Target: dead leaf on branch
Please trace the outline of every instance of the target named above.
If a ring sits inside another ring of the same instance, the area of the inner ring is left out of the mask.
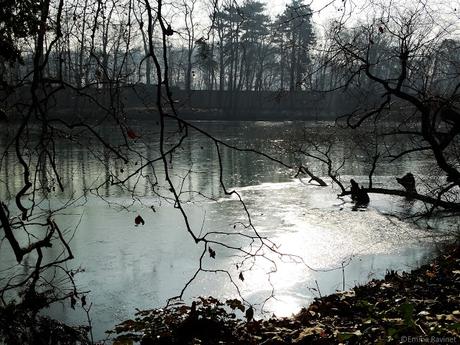
[[[216,253],[210,246],[208,249],[209,254],[211,258],[215,259]]]

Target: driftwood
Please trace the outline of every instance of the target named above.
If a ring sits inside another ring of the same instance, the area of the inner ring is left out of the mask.
[[[361,207],[369,205],[370,199],[366,191],[362,186],[360,187],[357,182],[353,179],[350,180],[351,186],[351,197],[352,201],[354,201],[356,205],[354,206],[359,207]]]
[[[309,176],[310,178],[309,183],[311,183],[313,181],[317,182],[319,185],[320,186],[327,186],[327,183],[323,180],[312,173],[307,167],[306,167],[303,166],[299,167],[297,174],[294,176],[297,177],[301,174],[305,174]]]
[[[430,204],[434,206],[440,207],[451,211],[460,212],[460,203],[446,201],[441,199],[429,196],[416,193],[414,194],[410,194],[405,191],[401,190],[394,189],[376,188],[367,188],[363,190],[367,193],[372,194],[394,195],[396,196],[407,197],[424,202]],[[351,195],[351,191],[346,191],[337,195],[340,197],[348,195]]]
[[[356,201],[358,197],[360,189],[360,188],[357,182],[353,179],[350,180],[351,186],[351,199],[354,201]]]
[[[405,189],[407,193],[412,194],[416,194],[417,192],[416,190],[415,179],[413,174],[409,172],[401,178],[396,178],[397,182],[402,185]]]

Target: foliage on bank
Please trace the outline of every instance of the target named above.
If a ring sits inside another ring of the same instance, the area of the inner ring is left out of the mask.
[[[61,322],[38,314],[34,309],[23,305],[18,305],[11,303],[5,306],[0,306],[0,344],[15,345],[27,345],[31,344],[36,345],[91,345],[88,333],[90,329],[86,326],[72,327]]]

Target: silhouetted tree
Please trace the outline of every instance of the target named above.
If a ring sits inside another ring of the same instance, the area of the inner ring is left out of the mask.
[[[310,49],[315,41],[315,37],[311,21],[312,13],[311,9],[309,5],[304,4],[303,0],[292,0],[292,2],[286,6],[286,10],[281,14],[277,21],[280,29],[285,35],[285,40],[283,52],[287,52],[285,56],[280,59],[285,62],[289,80],[289,90],[292,91],[297,89],[301,89],[302,85],[305,84],[309,64],[311,63],[310,58]]]
[[[343,76],[338,86],[350,93],[360,90],[366,97],[352,112],[341,117],[338,122],[346,125],[352,133],[362,127],[372,129],[373,137],[378,140],[374,143],[368,142],[375,150],[369,160],[369,185],[365,192],[406,196],[430,204],[429,213],[438,207],[456,212],[460,211],[459,126],[460,110],[459,98],[460,80],[460,71],[456,68],[458,59],[456,42],[448,40],[455,27],[449,25],[449,16],[441,17],[422,2],[408,5],[402,4],[391,6],[378,5],[376,11],[379,15],[372,18],[366,23],[357,24],[353,27],[346,28],[345,23],[335,21],[328,49],[331,63],[342,67]],[[417,188],[413,185],[408,189],[377,188],[372,185],[372,176],[378,167],[416,154],[424,154],[432,158],[437,168],[437,183],[430,187],[428,181],[424,188]],[[409,145],[390,145],[386,140],[394,138]],[[342,196],[351,193],[342,189]],[[447,57],[446,50],[451,52]]]

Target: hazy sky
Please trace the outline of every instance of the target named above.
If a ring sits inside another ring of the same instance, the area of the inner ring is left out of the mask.
[[[363,5],[366,0],[344,0],[346,1],[338,0],[305,0],[304,3],[309,4],[314,12],[313,19],[314,23],[319,25],[324,24],[333,18],[337,18],[343,16],[344,5],[348,14],[352,10],[360,11],[356,10]],[[268,12],[273,15],[283,12],[287,4],[291,2],[291,0],[262,0],[267,4],[266,7]]]
[[[396,4],[410,8],[414,6],[421,7],[420,3],[423,1],[433,14],[438,18],[449,19],[450,22],[459,23],[460,17],[460,0],[303,0],[305,4],[309,4],[314,12],[313,20],[316,25],[322,25],[328,22],[333,18],[338,19],[345,13],[350,16],[347,21],[353,23],[360,20],[366,21],[366,17],[371,17],[377,14],[373,11],[380,6],[386,7],[394,9]],[[262,0],[267,4],[266,8],[269,13],[275,15],[283,11],[287,3],[289,3],[293,0]]]
[[[336,6],[343,6],[342,0],[315,0],[311,2],[311,6],[313,10],[318,10],[322,7],[331,2],[332,2],[332,6],[327,6],[328,8],[324,10],[330,13],[337,11]],[[291,3],[291,0],[264,0],[267,4],[267,9],[274,13],[279,13],[283,11],[287,3]],[[306,0],[305,3],[309,3]]]
[[[323,8],[325,8],[319,13],[315,14],[317,21],[321,17],[330,17],[334,15],[338,12],[338,9],[343,7],[343,3],[342,0],[311,0],[311,6],[314,11],[318,11]],[[273,14],[277,14],[283,12],[285,8],[286,4],[290,3],[292,0],[265,0],[267,7],[266,5],[268,11]],[[306,4],[310,2],[305,1]],[[330,4],[329,7],[325,5]]]
[[[377,16],[381,14],[381,8],[388,8],[394,11],[398,11],[395,3],[407,8],[416,7],[420,7],[422,1],[432,14],[436,16],[442,22],[448,19],[456,28],[454,35],[459,35],[460,29],[460,0],[303,0],[305,4],[309,4],[314,12],[313,19],[317,35],[320,36],[327,23],[334,19],[344,19],[347,24],[352,25],[359,21],[365,22],[372,17]],[[283,12],[287,4],[293,0],[259,0],[266,4],[267,13],[273,16]],[[199,1],[199,12],[203,13],[202,18],[209,18],[209,2],[205,1]],[[205,20],[201,22],[202,28],[206,27],[207,21]],[[243,0],[238,1],[242,4]]]

